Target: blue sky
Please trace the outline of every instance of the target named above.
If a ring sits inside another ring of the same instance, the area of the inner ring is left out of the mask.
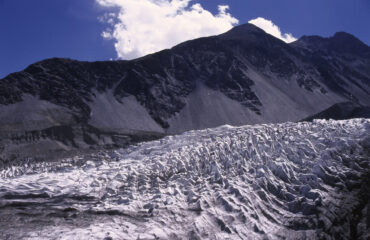
[[[116,59],[118,54],[123,58],[132,58],[157,49],[155,48],[147,49],[142,47],[142,41],[151,38],[147,36],[132,37],[132,43],[138,45],[129,50],[125,50],[126,36],[138,35],[137,32],[117,30],[114,38],[113,25],[128,19],[142,18],[138,14],[124,18],[112,17],[114,23],[108,24],[107,13],[124,12],[127,6],[120,6],[113,8],[106,8],[101,2],[114,2],[116,0],[100,0],[100,5],[94,0],[0,0],[0,79],[12,72],[19,71],[35,61],[53,57],[65,57],[90,61]],[[198,34],[210,34],[227,28],[232,21],[231,17],[238,20],[240,24],[260,17],[270,20],[279,27],[283,33],[291,33],[294,37],[298,38],[304,35],[313,35],[330,36],[339,31],[345,31],[353,34],[370,46],[370,32],[368,24],[370,23],[370,0],[264,0],[253,1],[245,0],[194,0],[187,5],[187,9],[196,3],[201,3],[203,11],[210,11],[214,16],[207,20],[201,21],[197,24],[206,26],[196,32],[192,32],[188,37],[192,37]],[[152,44],[160,48],[169,47],[181,39],[173,31],[161,32],[162,28],[155,25],[147,27],[154,28],[160,37],[154,38]],[[216,17],[220,12],[217,5],[229,5],[227,12],[221,19]],[[209,26],[221,20],[223,27],[213,29],[209,32]],[[161,35],[173,41],[161,41]],[[191,21],[186,20],[187,27],[192,28]],[[158,16],[153,16],[160,21],[168,21]],[[103,32],[107,32],[106,38],[101,37]],[[145,15],[150,15],[154,11],[148,11]],[[144,25],[143,32],[147,32]],[[134,24],[132,29],[136,31]],[[115,42],[119,43],[114,47]],[[204,18],[208,14],[203,14]]]

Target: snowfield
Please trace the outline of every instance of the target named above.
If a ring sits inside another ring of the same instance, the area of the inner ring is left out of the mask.
[[[312,122],[272,124],[237,127],[225,126],[213,129],[194,131],[132,146],[127,149],[68,159],[60,163],[46,163],[7,169],[0,172],[0,239],[198,239],[369,239],[370,198],[370,119],[354,119],[345,121],[332,121],[316,120]]]

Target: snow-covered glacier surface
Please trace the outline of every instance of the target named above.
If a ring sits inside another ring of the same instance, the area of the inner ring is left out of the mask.
[[[312,123],[291,123],[237,127],[225,126],[219,128],[188,132],[181,135],[167,137],[157,141],[147,142],[121,150],[68,159],[60,163],[46,163],[7,169],[0,172],[0,239],[240,239],[369,239],[370,215],[369,193],[370,189],[369,165],[370,151],[370,119],[355,119],[346,121],[331,121],[317,120]]]

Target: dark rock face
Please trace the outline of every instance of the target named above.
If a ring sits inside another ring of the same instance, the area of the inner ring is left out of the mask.
[[[9,104],[21,101],[23,94],[27,93],[56,104],[65,106],[76,111],[76,115],[82,119],[87,120],[89,113],[89,108],[86,103],[90,101],[94,96],[93,90],[102,92],[113,88],[115,96],[121,97],[131,95],[135,96],[140,103],[147,108],[151,116],[165,128],[168,124],[166,120],[185,106],[182,99],[194,90],[197,83],[201,82],[213,89],[220,91],[230,98],[240,102],[245,106],[258,113],[261,106],[261,102],[252,89],[254,82],[246,73],[248,69],[245,59],[264,74],[286,78],[296,75],[299,86],[310,91],[319,87],[325,94],[325,86],[350,100],[359,101],[348,89],[348,80],[369,94],[370,80],[370,48],[351,35],[344,33],[337,33],[331,38],[327,39],[319,37],[304,37],[296,42],[289,45],[267,34],[253,25],[247,24],[239,26],[220,36],[198,39],[181,44],[170,50],[166,50],[131,61],[94,62],[82,62],[66,59],[51,59],[33,64],[21,72],[12,74],[0,81],[0,104]],[[309,65],[303,67],[297,65],[300,61]],[[353,60],[359,61],[355,67]],[[316,71],[315,75],[308,71]]]
[[[21,72],[11,74],[0,81],[0,91],[1,95],[0,100],[0,104],[13,104],[22,101],[22,94],[29,94],[58,105],[64,106],[74,111],[77,117],[81,120],[87,120],[90,110],[86,103],[92,100],[93,95],[92,90],[102,91],[112,86],[121,75],[116,74],[125,70],[120,62],[98,62],[92,63],[82,62],[66,59],[49,59],[31,65]]]
[[[316,36],[305,36],[291,44],[297,50],[313,64],[319,73],[324,79],[324,84],[332,91],[339,92],[345,96],[349,100],[357,102],[359,101],[358,97],[350,91],[352,85],[359,88],[367,94],[369,94],[370,78],[370,48],[352,35],[343,32],[339,32],[330,38],[324,38]]]
[[[0,81],[0,106],[12,106],[23,101],[25,94],[69,110],[73,120],[66,123],[54,118],[52,127],[69,126],[80,126],[84,129],[92,129],[89,122],[93,115],[91,105],[101,93],[111,92],[116,100],[121,103],[125,97],[133,97],[148,113],[151,119],[163,129],[162,135],[170,126],[172,118],[181,112],[187,104],[187,98],[201,85],[222,94],[250,111],[256,122],[272,122],[280,121],[266,115],[275,105],[283,107],[288,102],[292,104],[284,107],[293,109],[290,115],[283,120],[297,120],[303,117],[295,116],[297,109],[307,116],[337,102],[349,101],[369,105],[370,101],[370,48],[348,33],[338,33],[329,39],[315,36],[305,37],[291,44],[284,43],[251,24],[237,26],[225,34],[185,42],[173,48],[130,61],[84,62],[58,58],[45,60],[31,65],[23,71],[11,74]],[[12,131],[24,135],[26,131],[44,131],[44,128],[32,129],[18,129],[13,126]],[[326,100],[322,107],[315,103],[308,103],[307,99],[318,98]],[[0,127],[0,133],[9,131],[7,127]],[[297,89],[291,91],[290,86],[298,85]],[[248,124],[247,120],[243,119],[237,122]],[[93,141],[83,141],[88,145],[92,145]],[[281,99],[273,100],[278,94]],[[263,86],[270,86],[267,91]],[[305,98],[298,102],[302,95]],[[23,109],[17,109],[18,114]]]
[[[312,116],[306,118],[301,121],[311,121],[315,119],[326,119],[343,120],[355,118],[370,118],[370,107],[368,106],[362,106],[358,104],[351,102],[346,102],[342,103],[338,103],[323,111]]]

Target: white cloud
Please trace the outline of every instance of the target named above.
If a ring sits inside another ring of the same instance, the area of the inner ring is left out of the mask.
[[[262,29],[263,30],[267,33],[288,43],[292,42],[298,39],[294,38],[291,33],[286,33],[282,34],[280,28],[276,25],[270,20],[265,19],[261,17],[258,17],[258,18],[251,20],[248,22]]]
[[[200,37],[215,35],[225,32],[238,23],[237,19],[226,11],[230,8],[226,5],[222,5],[218,6],[219,12],[215,15],[205,9],[198,3],[191,4],[192,0],[96,0],[99,5],[107,8],[111,12],[98,19],[109,24],[111,28],[107,28],[102,34],[103,38],[115,40],[115,47],[118,57],[124,59],[130,59],[138,57],[164,49],[169,48],[184,41]]]

